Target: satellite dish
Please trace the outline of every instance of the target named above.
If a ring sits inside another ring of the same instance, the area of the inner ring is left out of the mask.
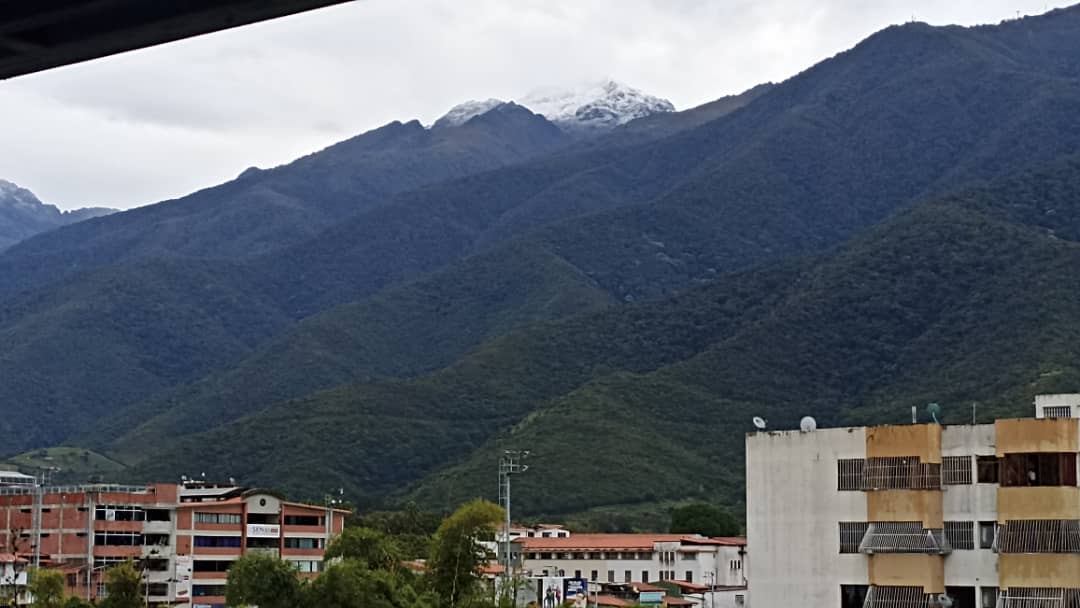
[[[800,421],[800,427],[801,431],[806,432],[811,432],[816,430],[817,426],[817,422],[813,417],[809,416],[804,416]]]
[[[942,410],[941,406],[937,403],[929,403],[926,407],[927,412],[935,424],[940,424],[939,417],[941,416]]]
[[[765,430],[767,426],[766,420],[758,416],[754,416],[752,420],[755,427],[760,430]]]

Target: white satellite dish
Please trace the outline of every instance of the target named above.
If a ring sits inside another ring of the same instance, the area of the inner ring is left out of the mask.
[[[752,420],[755,427],[760,430],[765,430],[767,426],[766,420],[758,416],[754,416]]]
[[[801,431],[806,432],[811,432],[816,430],[817,426],[817,422],[813,417],[809,416],[804,416],[800,421],[800,427]]]

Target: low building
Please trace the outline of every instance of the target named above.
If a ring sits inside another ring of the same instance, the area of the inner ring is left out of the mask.
[[[681,581],[715,587],[740,587],[745,585],[746,539],[740,537],[716,538],[682,534],[572,534],[555,537],[522,537],[514,540],[513,558],[520,563],[527,576],[559,576],[586,579],[594,583],[653,583],[661,581]]]
[[[287,560],[308,577],[321,571],[326,543],[342,530],[346,511],[288,501],[275,491],[191,482],[183,484],[151,484],[146,486],[88,485],[48,487],[0,487],[0,546],[13,547],[18,556],[65,572],[68,592],[94,601],[105,596],[103,571],[116,564],[133,558],[142,571],[147,599],[152,604],[189,604],[202,607],[224,605],[224,589],[228,567],[243,554],[260,552]]]
[[[1080,489],[1076,480],[1080,441],[1080,395],[1049,395],[1036,398],[1036,418],[968,425],[912,424],[796,431],[765,431],[748,434],[746,445],[748,541],[754,548],[754,561],[748,575],[754,608],[787,608],[796,604],[808,608],[946,607],[959,608],[1072,608],[1080,605]]]

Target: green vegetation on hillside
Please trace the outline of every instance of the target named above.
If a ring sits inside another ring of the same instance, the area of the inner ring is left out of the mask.
[[[83,482],[92,479],[110,480],[123,476],[125,465],[101,454],[84,448],[70,447],[56,447],[37,449],[11,457],[0,463],[0,469],[7,464],[30,475],[48,471],[49,478],[54,481]]]

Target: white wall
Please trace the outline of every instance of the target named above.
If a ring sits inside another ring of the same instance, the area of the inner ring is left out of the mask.
[[[861,492],[837,492],[837,459],[865,457],[865,431],[861,428],[821,429],[807,433],[799,431],[749,433],[746,442],[747,508],[748,550],[753,554],[748,567],[749,600],[755,608],[837,608],[840,604],[840,584],[867,584],[867,559],[861,555],[839,555],[839,521],[867,521],[865,494]]]

